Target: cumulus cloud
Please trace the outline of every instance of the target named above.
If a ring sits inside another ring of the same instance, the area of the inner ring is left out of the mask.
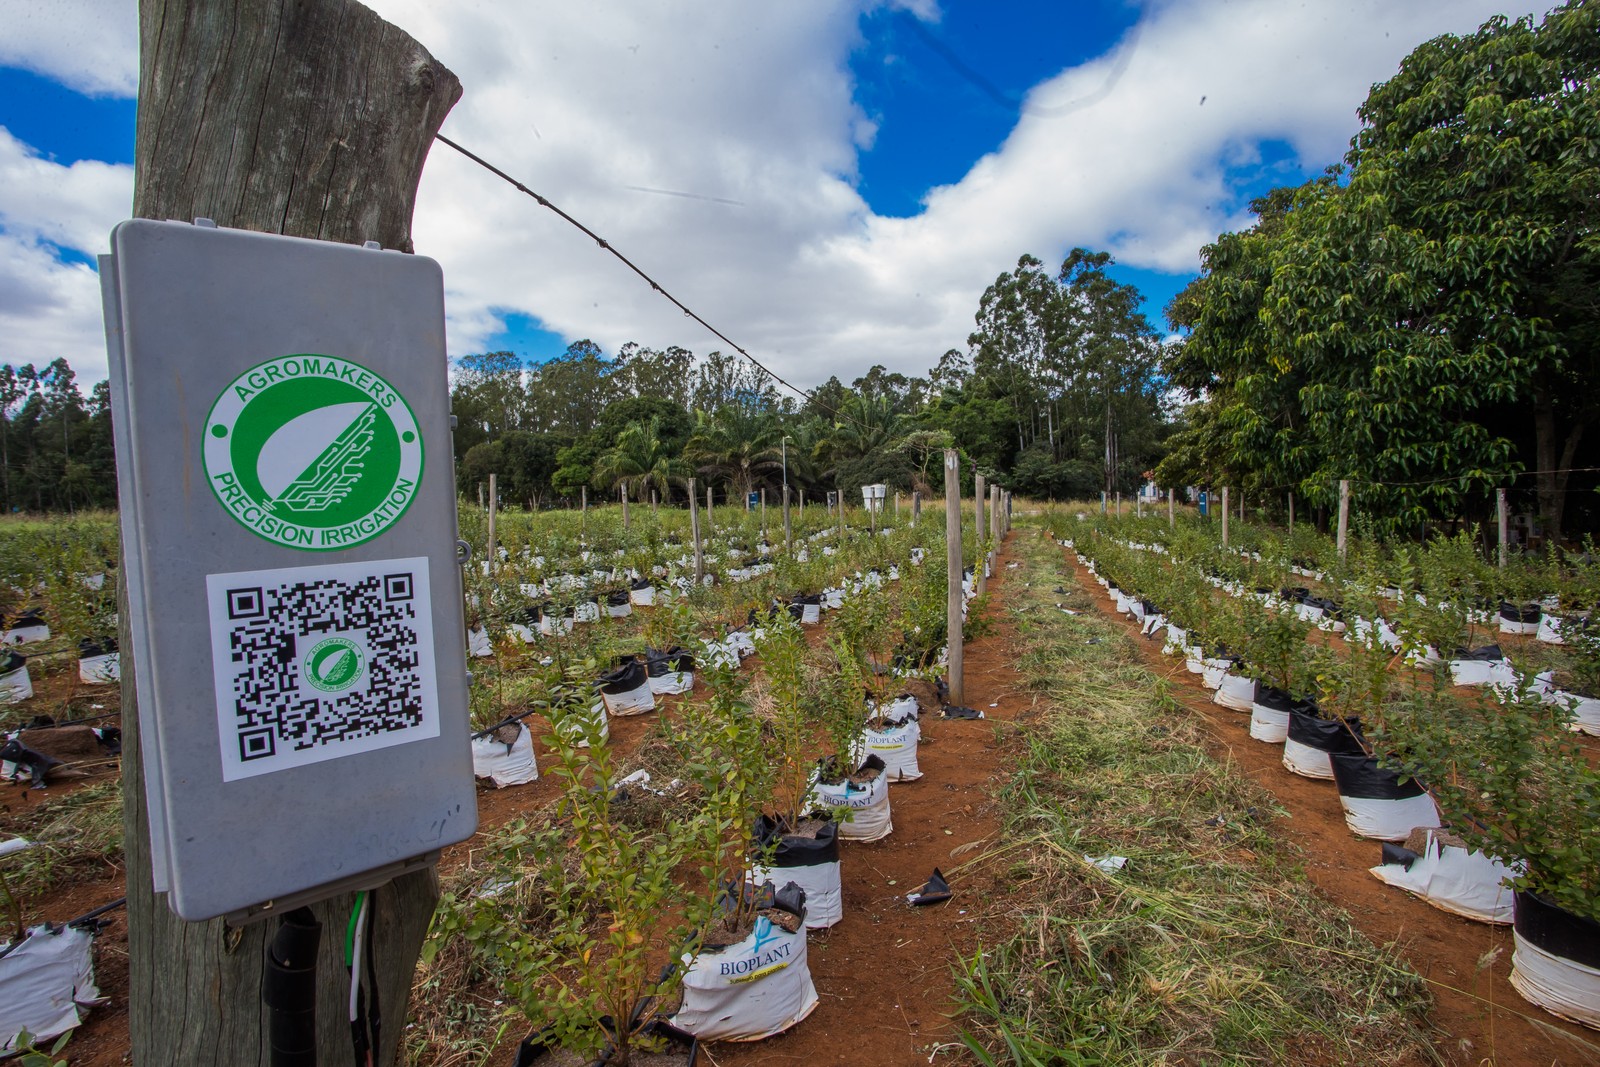
[[[129,0],[0,0],[0,66],[18,67],[46,75],[86,94],[131,97],[137,92],[137,5]]]
[[[1496,11],[1498,0],[1375,0],[1299,5],[1273,0],[1150,0],[1135,31],[1105,54],[1036,85],[1008,139],[953,184],[929,190],[915,217],[877,217],[856,189],[858,160],[896,115],[863,115],[848,67],[868,0],[599,4],[370,0],[374,9],[413,35],[460,76],[466,89],[445,130],[585,221],[689,304],[788,378],[809,386],[835,373],[849,381],[873,363],[922,374],[946,348],[963,346],[982,288],[1024,251],[1055,260],[1073,245],[1107,249],[1129,266],[1176,273],[1196,269],[1199,248],[1221,229],[1246,224],[1235,171],[1250,166],[1264,140],[1287,144],[1298,170],[1337,161],[1356,127],[1355,108],[1415,44],[1443,32],[1468,32]],[[580,233],[443,146],[435,146],[423,176],[414,228],[418,251],[441,260],[446,272],[452,354],[483,350],[511,311],[530,314],[568,338],[590,337],[612,351],[628,340],[707,351],[721,346]],[[50,164],[12,142],[0,142],[0,306],[56,308],[38,319],[0,309],[7,327],[58,344],[71,308],[97,308],[83,272],[48,255],[51,243],[93,251],[127,203],[128,175]],[[134,5],[56,0],[0,0],[0,12],[32,10],[25,32],[0,43],[0,62],[22,63],[92,92],[131,92],[135,64],[130,15],[92,17]],[[892,0],[932,24],[941,15],[934,0]],[[78,330],[98,337],[97,311]],[[39,10],[64,13],[41,30]]]
[[[4,338],[3,362],[42,364],[63,355],[86,384],[104,377],[106,365],[98,280],[94,269],[71,256],[90,258],[107,249],[111,228],[127,216],[132,197],[133,167],[86,160],[65,166],[41,157],[0,126],[0,338]]]
[[[422,40],[462,77],[466,90],[446,129],[593,226],[723,330],[802,384],[856,375],[874,362],[918,374],[966,336],[983,287],[1026,250],[1050,260],[1075,245],[1107,249],[1126,265],[1173,273],[1195,270],[1201,244],[1249,220],[1229,175],[1268,140],[1284,142],[1313,171],[1342,157],[1368,87],[1393,73],[1406,51],[1440,32],[1468,32],[1497,10],[1498,0],[1368,1],[1332,5],[1184,0],[1148,5],[1141,24],[1117,47],[1034,88],[1010,137],[955,184],[928,191],[922,212],[911,218],[878,217],[855,191],[856,159],[872,143],[853,94],[847,59],[859,42],[858,5],[702,3],[691,14],[641,5],[595,10],[555,4],[460,11],[419,0],[377,0],[377,9]],[[418,249],[443,261],[449,279],[453,351],[477,351],[492,339],[496,308],[523,308],[566,337],[710,349],[719,346],[587,240],[441,147],[424,172],[416,228]],[[637,187],[691,192],[742,205],[645,195]],[[906,4],[927,20],[939,16],[933,4]]]

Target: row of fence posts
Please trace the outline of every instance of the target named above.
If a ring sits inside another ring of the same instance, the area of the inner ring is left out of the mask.
[[[959,456],[955,449],[946,449],[947,621],[948,678],[951,702],[959,704],[964,698],[963,657],[963,581],[962,506],[959,476]],[[1011,525],[1011,494],[977,474],[974,479],[974,507],[977,548],[974,571],[977,595],[986,595],[988,572],[998,560],[999,546]],[[694,477],[687,480],[695,582],[704,581],[705,569],[700,502]],[[491,472],[488,479],[488,501],[479,500],[487,511],[487,553],[491,572],[496,561],[498,496],[497,475]],[[793,552],[793,521],[791,517],[790,492],[786,484],[782,498],[785,550]],[[619,490],[624,530],[631,525],[630,499],[626,483]],[[918,524],[922,507],[922,494],[915,490],[910,497],[911,526]],[[837,494],[837,528],[842,542],[845,532],[843,488]],[[713,524],[713,489],[707,485],[705,497],[705,525]],[[587,486],[581,486],[580,505],[585,532],[588,507]],[[766,496],[763,488],[760,498],[762,534],[766,537]],[[897,522],[901,514],[900,493],[894,493],[894,511]],[[804,491],[798,493],[798,515],[803,522]],[[876,532],[876,509],[869,507],[869,521]],[[651,508],[658,513],[659,499],[652,490]],[[831,520],[836,505],[828,503]]]

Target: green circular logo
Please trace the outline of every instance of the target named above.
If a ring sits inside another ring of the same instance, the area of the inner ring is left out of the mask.
[[[415,416],[402,396],[384,378],[349,360],[324,355],[298,354],[267,361],[240,374],[214,402],[204,433],[203,460],[209,484],[226,510],[247,529],[268,540],[297,549],[328,552],[361,544],[383,533],[402,516],[416,495],[423,468],[423,443]]]
[[[302,669],[307,680],[317,689],[328,692],[339,692],[350,688],[359,679],[365,668],[365,656],[356,642],[340,637],[332,637],[316,643],[302,660]]]

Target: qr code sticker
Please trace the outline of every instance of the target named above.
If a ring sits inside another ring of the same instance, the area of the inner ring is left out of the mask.
[[[207,576],[207,583],[220,747],[225,782],[439,736],[439,721],[426,557]]]

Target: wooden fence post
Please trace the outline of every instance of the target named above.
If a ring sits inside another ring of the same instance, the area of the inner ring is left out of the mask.
[[[1347,558],[1347,549],[1349,506],[1349,480],[1341,479],[1339,483],[1339,498],[1336,543],[1337,553],[1342,562]]]
[[[987,560],[984,549],[985,539],[984,511],[985,507],[985,480],[982,474],[975,474],[974,478],[975,528],[975,587],[979,595],[984,595],[987,591]]]
[[[498,499],[497,486],[497,476],[492,472],[489,476],[489,494],[487,528],[487,549],[486,556],[487,566],[490,574],[494,572],[496,561],[496,523]]]
[[[946,524],[947,546],[947,637],[948,681],[951,704],[963,704],[963,687],[963,556],[961,540],[961,500],[959,488],[959,459],[956,449],[945,449]]]
[[[793,550],[791,517],[790,510],[790,492],[789,487],[785,485],[782,492],[783,502],[783,515],[785,546],[787,553],[792,554]]]
[[[622,513],[623,526],[625,531],[630,528],[630,519],[629,496],[626,481],[620,484],[620,494]]]
[[[435,134],[461,93],[460,81],[411,37],[353,0],[237,4],[234,0],[144,0],[138,5],[140,77],[135,151],[134,216],[155,219],[211,218],[220,226],[411,252],[411,221],[418,181]],[[129,984],[127,995],[130,1062],[175,1067],[225,1064],[246,1067],[269,1064],[268,1013],[262,1006],[264,957],[278,924],[266,921],[230,929],[222,919],[192,924],[179,919],[154,889],[133,657],[124,654],[122,680],[122,782]],[[376,993],[387,1018],[373,1062],[394,1064],[404,1029],[415,966],[439,893],[438,873],[431,868],[397,878],[374,891],[370,907]],[[341,936],[355,899],[348,892],[311,906],[323,929],[316,985],[315,1061],[329,1065],[353,1061]],[[130,610],[120,605],[120,648],[131,649]],[[271,42],[270,47],[240,47],[242,42]]]
[[[1229,520],[1230,516],[1229,499],[1229,487],[1224,486],[1221,491],[1222,496],[1221,503],[1221,544],[1226,547],[1229,543]]]
[[[1498,568],[1504,571],[1508,561],[1508,536],[1509,532],[1507,502],[1507,490],[1499,487],[1496,491],[1498,535]]]
[[[688,481],[688,492],[691,516],[691,533],[693,548],[694,581],[697,586],[702,582],[704,574],[704,562],[698,499],[696,492],[695,479],[691,477]]]
[[[1169,530],[1175,527],[1175,489],[1169,488],[1167,494]]]

